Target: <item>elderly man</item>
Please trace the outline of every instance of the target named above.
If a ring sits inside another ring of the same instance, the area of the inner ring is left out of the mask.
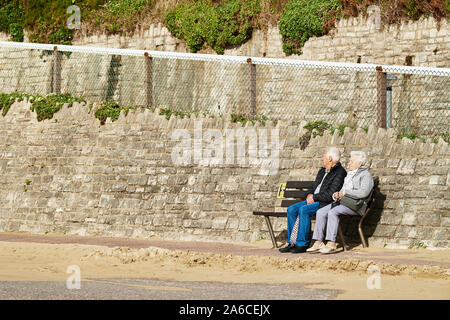
[[[365,165],[367,158],[365,152],[361,151],[352,151],[348,166],[348,172],[341,190],[333,195],[334,203],[325,206],[317,211],[316,218],[316,223],[313,235],[314,245],[306,251],[314,254],[318,252],[325,254],[337,252],[337,246],[336,239],[338,228],[340,215],[363,215],[366,209],[367,205],[365,201],[369,198],[373,188],[373,179]],[[340,203],[344,195],[354,200],[355,207],[351,209]],[[323,242],[325,228],[326,226],[326,240],[328,241],[325,246]]]
[[[315,214],[317,210],[324,207],[333,201],[332,194],[341,189],[346,175],[346,170],[340,165],[340,151],[334,147],[329,147],[324,151],[321,159],[323,167],[319,171],[313,185],[309,187],[306,201],[299,202],[287,208],[287,223],[288,231],[287,246],[278,250],[283,253],[289,252],[296,253],[306,252],[309,244],[310,217]]]

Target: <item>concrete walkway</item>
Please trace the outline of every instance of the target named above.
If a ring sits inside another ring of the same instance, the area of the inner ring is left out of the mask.
[[[227,255],[248,256],[268,256],[292,259],[296,258],[313,259],[330,259],[367,261],[380,262],[400,265],[439,266],[450,268],[450,260],[446,259],[449,249],[432,251],[428,249],[398,249],[368,248],[356,247],[348,251],[325,255],[304,253],[299,254],[285,253],[281,253],[276,249],[270,249],[271,245],[268,241],[255,244],[240,244],[215,242],[185,241],[168,241],[148,239],[143,239],[121,238],[47,234],[49,235],[39,235],[24,233],[0,233],[0,241],[9,242],[26,242],[60,244],[78,244],[117,247],[141,248],[156,247],[172,250],[178,250],[198,252],[204,252]]]

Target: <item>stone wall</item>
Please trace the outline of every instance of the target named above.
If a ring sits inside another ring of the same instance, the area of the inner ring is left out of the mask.
[[[310,38],[305,44],[302,55],[293,55],[288,58],[307,60],[370,63],[377,64],[404,65],[410,63],[415,66],[440,67],[450,68],[450,40],[449,21],[441,20],[439,27],[437,21],[432,17],[426,19],[422,18],[417,21],[388,26],[381,25],[378,29],[361,16],[357,18],[344,19],[337,21],[335,28],[326,36]],[[75,37],[73,44],[77,45],[169,51],[180,52],[189,52],[186,42],[172,36],[168,30],[161,24],[156,24],[145,30],[137,30],[135,34],[130,37],[115,35],[109,36],[102,34],[88,36],[81,31]],[[282,38],[277,26],[269,26],[267,31],[255,30],[250,40],[239,47],[225,50],[225,55],[233,55],[282,58],[286,56],[282,49]],[[203,49],[202,53],[215,53],[210,49]]]
[[[297,179],[313,179],[319,167],[321,153],[326,146],[336,145],[348,156],[350,150],[361,149],[369,153],[371,173],[380,177],[380,192],[375,209],[363,227],[372,246],[407,246],[421,241],[431,247],[449,247],[450,201],[448,189],[450,182],[450,164],[448,144],[441,139],[438,143],[404,140],[397,140],[395,131],[370,127],[367,134],[361,128],[354,132],[348,129],[342,137],[326,134],[322,137],[313,138],[305,150],[299,149],[299,139],[305,132],[302,125],[279,121],[275,127],[269,121],[264,128],[279,129],[279,170],[274,174],[261,173],[260,167],[247,161],[241,166],[236,160],[226,165],[206,165],[191,163],[175,165],[171,154],[178,142],[171,138],[175,129],[187,129],[194,138],[193,128],[199,120],[205,133],[208,128],[219,130],[225,136],[226,129],[241,128],[241,124],[231,123],[229,117],[187,119],[173,118],[167,119],[147,109],[121,115],[118,121],[101,126],[94,117],[87,105],[75,103],[71,108],[65,107],[50,120],[38,122],[27,101],[13,104],[8,114],[0,120],[0,231],[21,231],[39,233],[50,231],[69,234],[138,237],[156,236],[167,239],[222,241],[254,241],[268,236],[264,219],[252,215],[253,210],[272,210],[280,203],[275,195],[280,182]],[[274,219],[274,227],[279,238],[284,239],[285,219]],[[357,239],[355,226],[348,224],[343,227],[348,237]],[[251,124],[242,129],[251,130]]]

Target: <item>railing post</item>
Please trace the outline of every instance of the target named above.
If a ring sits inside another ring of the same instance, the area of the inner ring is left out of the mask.
[[[57,46],[54,46],[53,55],[53,85],[52,92],[56,94],[60,94],[61,92],[61,56],[60,52],[58,52]]]
[[[153,60],[151,56],[146,52],[144,53],[145,59],[145,70],[146,74],[145,79],[145,91],[146,103],[146,107],[150,107],[153,105],[153,101],[152,96],[153,98],[152,86],[153,64]]]
[[[387,92],[386,87],[387,89],[387,84],[386,73],[384,73],[381,66],[376,66],[377,76],[377,127],[386,128],[386,114]]]
[[[249,101],[250,115],[255,115],[256,113],[256,65],[252,63],[251,57],[247,59],[247,63],[249,66]]]

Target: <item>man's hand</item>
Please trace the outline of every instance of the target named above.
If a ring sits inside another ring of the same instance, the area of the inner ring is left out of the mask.
[[[313,194],[308,194],[306,199],[307,203],[307,204],[311,204],[315,202],[313,196]]]

